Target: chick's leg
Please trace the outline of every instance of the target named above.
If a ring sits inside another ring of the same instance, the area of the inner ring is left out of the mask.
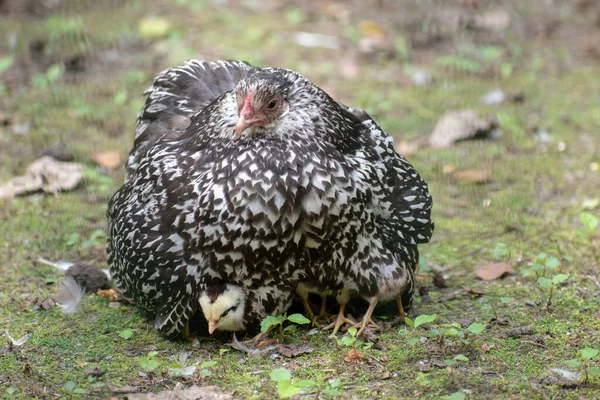
[[[373,297],[365,299],[369,302],[369,306],[362,319],[361,322],[357,323],[352,327],[358,328],[360,327],[359,332],[358,330],[357,336],[361,335],[365,329],[369,325],[373,325],[377,327],[376,323],[372,320],[372,315],[376,306],[378,302],[378,296]]]
[[[402,324],[407,316],[403,308],[402,302],[401,295],[399,295],[395,297],[395,300],[397,304],[400,318],[400,322],[401,320]]]
[[[340,305],[340,309],[337,317],[335,321],[329,325],[323,328],[324,330],[333,329],[332,335],[335,335],[339,329],[343,324],[348,324],[353,325],[356,323],[354,320],[350,319],[345,316],[345,308],[350,299],[350,294],[345,290],[341,290],[339,294],[335,297]],[[322,309],[324,308],[322,303]]]

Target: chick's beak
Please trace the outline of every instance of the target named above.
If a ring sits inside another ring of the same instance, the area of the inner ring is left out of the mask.
[[[212,335],[215,330],[219,327],[220,321],[216,320],[209,320],[208,323],[208,330],[210,335]]]

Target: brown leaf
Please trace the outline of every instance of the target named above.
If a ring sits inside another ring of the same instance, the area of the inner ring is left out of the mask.
[[[110,384],[107,384],[108,389],[112,392],[115,393],[132,393],[140,391],[138,386],[131,386],[127,385],[119,387],[114,386]]]
[[[56,306],[56,302],[52,298],[49,297],[45,299],[39,304],[40,309],[47,310],[51,308]]]
[[[228,400],[232,399],[232,395],[220,391],[218,387],[214,386],[205,386],[201,387],[194,385],[188,388],[183,388],[179,382],[173,390],[167,390],[156,393],[129,394],[125,397],[129,400]]]
[[[116,168],[121,166],[121,156],[119,151],[103,151],[99,152],[94,152],[90,154],[90,158],[96,163],[100,166],[105,168],[112,169]]]
[[[83,177],[83,165],[78,163],[60,162],[48,156],[44,156],[31,163],[26,171],[25,175],[14,178],[0,186],[0,198],[11,198],[20,195],[39,190],[55,194],[61,191],[74,189]]]
[[[116,301],[122,300],[125,298],[121,295],[122,294],[114,289],[109,289],[105,290],[99,289],[95,293],[99,296],[101,296],[109,300]]]
[[[264,339],[259,342],[254,346],[259,349],[264,349],[264,348],[273,344],[276,342],[276,339],[272,339]]]
[[[344,359],[345,362],[349,362],[350,363],[356,361],[362,360],[364,357],[364,353],[355,349],[351,349],[348,353],[346,357]]]
[[[479,266],[475,269],[475,275],[479,278],[486,281],[491,281],[497,279],[501,277],[505,274],[511,274],[515,273],[514,269],[513,269],[511,264],[504,262],[499,262],[501,263],[496,263]]]
[[[453,176],[457,179],[469,183],[483,183],[487,182],[490,176],[491,172],[488,170],[462,170],[454,172]]]
[[[489,118],[485,119],[481,118],[474,110],[462,110],[460,111],[452,111],[443,115],[438,122],[429,138],[429,143],[432,148],[445,148],[449,147],[454,143],[460,140],[469,139],[477,137],[487,137],[496,126],[496,122]]]
[[[296,357],[303,354],[312,352],[315,349],[306,344],[295,345],[293,344],[283,344],[278,346],[277,351],[282,355],[286,357],[291,358]]]

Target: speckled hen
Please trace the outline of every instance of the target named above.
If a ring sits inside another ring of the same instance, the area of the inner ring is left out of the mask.
[[[430,218],[432,202],[427,186],[412,166],[394,151],[392,139],[364,112],[342,106],[305,78],[292,71],[273,68],[258,69],[240,61],[219,62],[188,61],[184,66],[168,69],[156,78],[136,124],[136,139],[127,164],[126,182],[110,201],[108,212],[108,259],[112,275],[126,297],[156,313],[155,326],[163,335],[179,334],[192,314],[201,309],[209,324],[209,330],[242,330],[268,315],[283,314],[300,282],[305,289],[340,293],[364,297],[374,306],[378,300],[398,299],[405,307],[410,304],[413,290],[413,272],[418,259],[417,245],[430,240],[434,225]],[[343,303],[336,327],[344,321]],[[363,326],[370,321],[370,313],[363,318]]]

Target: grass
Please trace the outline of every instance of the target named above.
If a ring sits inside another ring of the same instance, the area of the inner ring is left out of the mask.
[[[62,142],[75,161],[86,163],[86,178],[76,190],[56,196],[39,194],[0,202],[0,318],[3,329],[15,339],[32,332],[30,340],[20,347],[5,345],[0,351],[0,395],[9,398],[110,398],[112,386],[135,385],[142,391],[158,391],[173,387],[176,382],[215,385],[239,398],[277,398],[277,383],[270,378],[273,368],[287,368],[293,381],[339,380],[343,397],[436,398],[462,391],[473,398],[593,398],[600,388],[600,377],[591,375],[586,383],[568,383],[551,373],[549,367],[578,371],[564,362],[579,358],[582,348],[600,348],[600,299],[597,288],[587,276],[599,276],[588,238],[576,234],[584,198],[598,198],[600,173],[591,166],[600,161],[600,80],[600,68],[588,59],[569,53],[569,45],[560,42],[561,51],[552,51],[553,43],[537,39],[521,40],[511,31],[491,49],[470,32],[446,36],[442,46],[404,51],[399,55],[357,54],[360,16],[380,21],[390,35],[412,36],[407,25],[389,23],[374,10],[352,13],[352,29],[344,31],[338,17],[293,7],[273,11],[280,19],[238,5],[229,11],[204,2],[161,1],[171,26],[164,39],[148,40],[136,32],[139,21],[150,14],[146,2],[136,1],[110,8],[85,6],[76,1],[63,2],[74,5],[37,19],[41,24],[0,24],[0,36],[19,32],[17,47],[0,49],[19,61],[28,59],[28,43],[47,38],[47,56],[20,85],[7,81],[11,68],[0,75],[8,95],[0,97],[0,116],[7,121],[0,128],[0,182],[19,174],[48,147]],[[435,200],[436,231],[432,243],[422,246],[423,268],[419,277],[429,294],[415,298],[416,314],[438,315],[436,321],[411,329],[397,324],[381,333],[375,346],[364,351],[364,358],[350,363],[343,361],[350,349],[322,332],[310,335],[304,326],[285,333],[285,343],[310,345],[315,351],[293,358],[248,357],[238,351],[218,352],[230,338],[225,336],[202,340],[196,348],[186,342],[166,341],[155,333],[146,317],[127,302],[115,307],[99,296],[86,296],[81,312],[67,317],[56,308],[38,309],[40,302],[54,294],[56,284],[47,284],[48,277],[60,281],[61,274],[36,259],[79,261],[106,267],[103,240],[89,240],[97,231],[106,229],[105,204],[123,180],[123,171],[99,171],[88,156],[91,151],[119,150],[124,158],[132,144],[135,116],[142,104],[139,96],[159,70],[193,56],[245,59],[263,65],[277,65],[299,70],[348,105],[367,108],[389,133],[410,140],[427,136],[444,111],[467,108],[498,117],[503,134],[498,140],[463,142],[442,150],[420,148],[408,158],[428,182]],[[518,270],[529,268],[541,251],[560,259],[558,272],[570,278],[553,288],[551,310],[544,309],[549,293],[532,277],[517,275],[491,282],[477,281],[472,268],[488,262],[509,261]],[[287,41],[295,29],[337,35],[349,41],[345,51],[305,48]],[[101,65],[78,72],[51,73],[47,83],[35,85],[33,77],[78,55]],[[165,373],[187,351],[192,351],[186,366],[216,361],[210,376],[176,377]],[[471,323],[485,324],[486,330],[464,343],[459,337],[431,337],[431,330],[459,322],[465,331]],[[491,169],[491,180],[485,184],[463,183],[444,171],[448,169]],[[478,98],[498,86],[509,95],[524,94],[525,102],[483,106]],[[436,79],[426,87],[407,84],[403,72],[408,64],[427,68]],[[347,56],[359,68],[359,78],[343,77],[338,71],[340,60]],[[430,271],[443,269],[448,287],[440,289],[432,285]],[[31,128],[25,135],[13,134],[12,125],[29,121]],[[460,293],[451,301],[443,297],[462,288],[476,289],[484,295]],[[538,130],[548,131],[554,141],[545,144],[535,138]],[[118,62],[111,64],[101,62],[106,51],[114,51]],[[531,334],[518,336],[509,333],[519,327],[531,327]],[[90,379],[85,370],[96,366],[104,375]],[[524,21],[535,14],[525,6]],[[586,366],[597,367],[599,362],[592,357]],[[503,242],[506,252],[493,252]],[[574,14],[573,21],[590,22]],[[599,217],[599,208],[586,211]],[[17,15],[23,21],[33,17]]]

